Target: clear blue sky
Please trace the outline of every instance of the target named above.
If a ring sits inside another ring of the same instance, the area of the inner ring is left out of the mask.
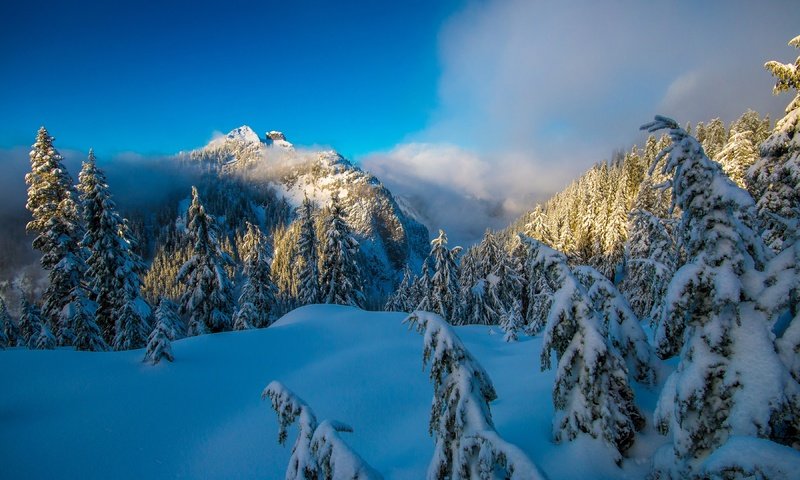
[[[261,133],[272,128],[282,130],[297,144],[329,144],[351,157],[394,146],[408,133],[422,129],[436,104],[438,79],[437,36],[444,20],[459,8],[459,1],[390,1],[172,2],[101,1],[95,2],[11,1],[0,4],[0,148],[31,144],[38,126],[44,124],[56,136],[58,148],[86,150],[91,145],[103,156],[124,151],[157,154],[202,146],[214,131],[226,131],[246,123]]]

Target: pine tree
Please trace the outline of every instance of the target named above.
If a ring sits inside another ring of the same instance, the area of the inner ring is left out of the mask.
[[[297,242],[298,274],[298,300],[301,305],[305,305],[319,303],[322,299],[321,295],[320,278],[318,267],[318,248],[314,220],[313,204],[306,196],[300,209],[300,232]]]
[[[143,347],[146,337],[138,334],[149,330],[150,307],[141,297],[142,282],[140,276],[144,271],[144,264],[134,249],[134,241],[125,220],[120,217],[112,200],[104,174],[97,166],[95,156],[90,153],[88,160],[84,162],[79,178],[79,187],[86,225],[86,232],[81,244],[91,253],[86,262],[89,268],[86,273],[89,286],[94,296],[93,300],[97,303],[96,322],[101,329],[105,340],[115,346],[125,344],[133,348]],[[119,333],[116,329],[121,322],[125,324],[126,334],[134,337],[117,340]],[[131,322],[141,322],[132,326]]]
[[[326,421],[319,423],[311,407],[295,394],[279,382],[273,381],[263,390],[262,400],[270,399],[272,407],[278,418],[278,444],[284,445],[287,438],[287,428],[297,420],[298,426],[298,435],[293,447],[285,475],[285,480],[307,480],[311,479],[326,480],[348,479],[353,480],[379,480],[383,477],[370,466],[340,438],[339,432],[353,432],[352,428],[340,422]]]
[[[94,320],[96,308],[96,304],[84,296],[82,290],[76,290],[77,296],[68,306],[67,318],[70,318],[70,324],[74,327],[75,339],[74,345],[77,350],[92,351],[104,351],[108,349],[108,346],[104,340],[101,330]]]
[[[49,220],[56,215],[59,203],[73,193],[72,182],[63,163],[63,158],[53,145],[54,138],[50,136],[45,128],[41,127],[37,134],[36,140],[30,153],[31,172],[25,175],[25,179],[28,189],[28,199],[25,207],[32,213],[33,218],[27,225],[28,232],[37,233],[46,232]],[[52,245],[44,238],[34,241],[34,247],[46,254],[52,250]],[[56,262],[44,261],[44,268],[50,268]]]
[[[193,256],[181,267],[177,279],[185,284],[185,291],[181,298],[181,312],[189,316],[187,334],[191,336],[205,333],[231,330],[231,312],[233,305],[232,286],[225,268],[233,263],[229,256],[222,251],[214,218],[206,213],[198,194],[197,189],[192,187],[192,202],[188,212],[188,228],[193,247]]]
[[[715,118],[706,125],[705,132],[705,137],[702,145],[708,157],[715,160],[724,147],[728,140],[728,132],[724,124],[720,118]]]
[[[54,350],[57,344],[55,336],[52,333],[46,321],[42,321],[39,326],[39,332],[35,336],[35,340],[32,348],[39,350]]]
[[[758,157],[757,146],[752,143],[753,132],[749,131],[732,133],[726,145],[718,154],[716,159],[722,166],[725,173],[741,188],[745,188],[747,171],[754,163]]]
[[[145,356],[143,361],[154,365],[165,359],[170,362],[174,361],[171,348],[171,340],[175,335],[174,328],[167,316],[162,315],[157,317],[155,326],[148,338]]]
[[[583,286],[587,289],[595,310],[600,314],[604,335],[610,340],[611,344],[625,360],[629,371],[635,380],[645,384],[654,385],[656,381],[654,354],[650,345],[637,317],[627,301],[610,280],[600,272],[591,267],[584,266],[574,268],[574,273]]]
[[[2,329],[2,334],[6,341],[7,347],[12,347],[17,346],[20,340],[20,332],[9,313],[4,299],[0,295],[0,329]]]
[[[412,299],[413,296],[412,287],[413,280],[411,270],[408,264],[405,264],[403,271],[403,276],[397,288],[393,294],[389,296],[384,308],[385,311],[406,312],[410,312],[415,306]]]
[[[427,305],[427,311],[439,314],[448,321],[458,321],[459,293],[459,287],[457,282],[459,274],[456,259],[461,247],[451,250],[447,248],[447,237],[444,231],[440,229],[438,238],[431,241],[432,247],[427,261],[433,264],[433,273],[430,279],[428,289],[424,291],[425,298],[423,302]]]
[[[430,379],[433,385],[434,393],[429,424],[429,432],[435,439],[436,444],[433,457],[429,465],[427,475],[428,480],[487,478],[525,479],[530,480],[544,478],[531,461],[518,448],[502,439],[494,429],[489,403],[498,397],[487,373],[467,349],[446,321],[438,315],[427,312],[415,312],[403,321],[424,336],[423,366],[430,364]]]
[[[177,312],[177,306],[169,299],[162,297],[159,301],[156,309],[154,313],[154,320],[156,324],[161,323],[164,327],[169,340],[176,340],[185,336],[185,329],[182,321]]]
[[[27,207],[34,217],[27,227],[29,231],[37,234],[32,247],[42,252],[41,266],[48,271],[49,284],[42,296],[44,318],[52,324],[59,344],[68,345],[74,341],[74,334],[68,318],[62,315],[63,308],[76,296],[74,290],[81,288],[81,279],[86,267],[79,242],[83,232],[77,205],[77,192],[62,162],[62,157],[53,146],[53,139],[42,126],[37,135],[37,139],[30,152],[31,172],[26,175],[26,182],[29,186]]]
[[[36,348],[37,339],[41,332],[43,320],[40,309],[35,303],[28,300],[25,294],[21,294],[20,318],[19,323],[19,345],[24,346],[30,349]]]
[[[345,222],[346,214],[340,204],[337,196],[333,195],[324,220],[324,239],[323,252],[321,260],[321,278],[322,298],[325,303],[363,307],[364,295],[361,289],[361,283],[360,272],[356,257],[358,250],[358,243],[353,236],[349,227]]]
[[[266,239],[257,226],[247,221],[247,231],[243,240],[243,248],[245,253],[243,257],[245,274],[247,279],[242,289],[239,299],[239,309],[234,316],[234,329],[239,330],[251,328],[263,328],[269,326],[276,304],[275,293],[277,289],[271,278],[270,263]]]
[[[776,439],[797,425],[800,401],[800,387],[791,377],[775,351],[767,315],[759,310],[757,300],[764,289],[757,272],[763,271],[767,255],[764,245],[753,226],[754,201],[723,174],[719,165],[708,158],[699,143],[670,119],[657,116],[655,121],[642,127],[650,131],[666,129],[673,143],[660,154],[666,159],[664,173],[673,173],[673,205],[683,211],[679,229],[688,260],[677,272],[670,283],[658,335],[683,338],[679,365],[669,378],[661,394],[655,415],[657,428],[663,433],[672,432],[673,442],[657,452],[654,464],[654,475],[658,478],[685,478],[700,471],[709,454],[735,436],[770,438]]]
[[[541,271],[554,292],[547,318],[547,326],[544,334],[541,361],[542,370],[551,368],[551,353],[555,352],[558,365],[553,394],[553,400],[556,412],[553,421],[553,436],[556,441],[571,440],[584,433],[602,440],[615,449],[613,453],[616,462],[621,463],[621,454],[632,446],[637,431],[644,427],[644,418],[635,405],[633,392],[628,382],[628,373],[625,364],[603,335],[600,320],[587,291],[570,270],[563,255],[528,237],[522,237],[529,249],[529,261],[537,265],[533,270]]]
[[[800,211],[800,125],[800,55],[793,64],[784,64],[774,61],[767,62],[765,66],[777,79],[774,89],[775,94],[795,90],[795,97],[787,106],[785,116],[777,122],[772,133],[761,146],[761,157],[751,168],[748,173],[749,187],[757,201],[758,214],[763,226],[762,236],[770,247],[776,251],[782,250],[784,245],[796,241]],[[790,41],[789,45],[800,48],[800,35]]]
[[[645,210],[635,209],[630,214],[628,241],[626,247],[628,257],[627,264],[627,273],[620,286],[620,290],[625,295],[637,317],[654,325],[659,317],[658,313],[665,297],[667,286],[674,273],[677,254],[672,236],[667,229],[665,221]]]
[[[504,338],[506,342],[518,341],[518,332],[523,328],[522,307],[520,300],[514,300],[510,307],[504,309],[501,316],[501,321],[500,325],[505,333]]]

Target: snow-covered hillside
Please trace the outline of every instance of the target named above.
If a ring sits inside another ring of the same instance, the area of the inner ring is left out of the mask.
[[[355,433],[342,433],[344,440],[387,479],[423,479],[433,450],[433,441],[428,435],[428,418],[433,389],[422,367],[422,337],[401,323],[405,314],[365,312],[348,306],[309,306],[291,312],[269,328],[194,337],[172,343],[175,363],[143,364],[143,350],[101,353],[68,350],[38,351],[16,348],[0,352],[0,419],[0,461],[3,478],[117,478],[201,478],[206,479],[283,478],[295,434],[293,426],[286,447],[277,445],[277,419],[268,402],[259,399],[264,386],[277,379],[309,403],[320,419],[336,419],[352,426]],[[520,342],[509,344],[485,326],[456,327],[456,332],[492,378],[499,398],[490,405],[498,434],[519,447],[552,479],[645,478],[654,449],[667,441],[647,425],[619,470],[602,444],[582,438],[559,446],[551,442],[553,372],[538,372],[541,337],[523,337]],[[636,398],[649,420],[660,386],[650,390],[636,386]]]

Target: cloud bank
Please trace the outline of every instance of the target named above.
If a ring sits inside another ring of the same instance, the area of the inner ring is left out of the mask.
[[[708,120],[717,116],[729,122],[750,108],[779,119],[789,98],[771,96],[772,77],[762,67],[769,59],[793,60],[797,53],[785,45],[798,31],[800,11],[792,1],[756,2],[729,1],[685,2],[532,2],[525,0],[473,2],[446,22],[440,33],[441,76],[438,85],[439,105],[425,130],[409,135],[408,144],[364,158],[363,164],[382,178],[392,190],[415,199],[434,186],[469,204],[476,198],[504,209],[498,214],[509,219],[519,206],[552,194],[592,164],[643,139],[637,128],[657,114],[672,116],[682,123]],[[442,213],[427,219],[433,229],[458,222],[461,229],[483,230],[486,214],[453,218]],[[466,209],[449,206],[442,207],[459,213]],[[466,225],[472,217],[476,225]]]

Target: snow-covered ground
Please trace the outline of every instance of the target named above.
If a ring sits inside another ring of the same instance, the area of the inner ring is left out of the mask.
[[[70,350],[34,351],[17,348],[0,352],[0,478],[201,478],[206,479],[283,478],[296,430],[292,429],[285,448],[277,444],[277,420],[269,404],[259,398],[265,385],[277,379],[310,404],[319,419],[339,420],[353,426],[354,433],[342,433],[344,440],[387,479],[422,479],[434,447],[427,431],[432,391],[427,372],[422,370],[422,337],[402,324],[405,314],[366,312],[345,306],[308,306],[291,312],[269,328],[194,337],[172,343],[175,363],[142,364],[143,351],[96,353]],[[498,434],[522,449],[552,479],[645,478],[654,450],[667,441],[647,425],[620,470],[601,443],[584,439],[556,446],[551,440],[553,371],[539,372],[541,337],[522,337],[519,343],[505,344],[502,334],[490,335],[491,327],[469,326],[454,329],[490,375],[500,398],[490,405]],[[636,386],[637,401],[650,421],[659,390]]]

